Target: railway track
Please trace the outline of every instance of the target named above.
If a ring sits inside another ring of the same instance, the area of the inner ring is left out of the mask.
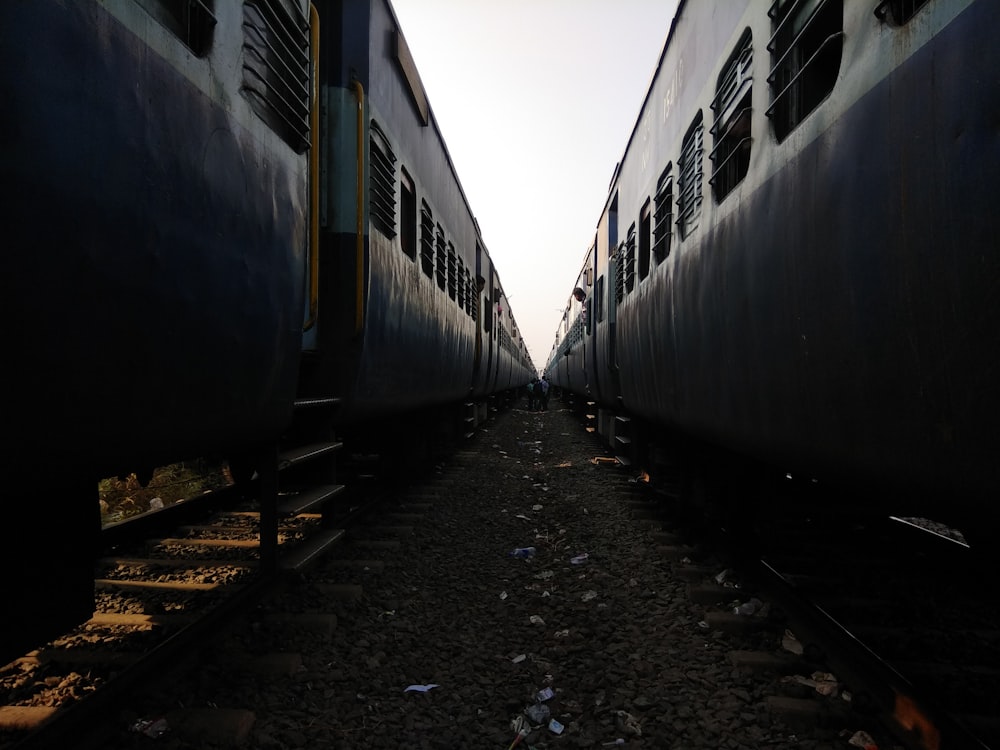
[[[1000,747],[1000,605],[983,582],[983,560],[964,545],[916,526],[886,518],[853,523],[814,519],[810,524],[789,528],[793,541],[763,550],[755,575],[787,612],[792,626],[815,642],[832,668],[850,682],[858,704],[879,718],[906,746],[923,750]]]
[[[343,538],[349,528],[377,506],[380,496],[375,487],[357,480],[351,492],[335,481],[335,459],[343,448],[339,441],[316,439],[313,425],[323,424],[322,413],[337,406],[334,399],[309,399],[297,403],[296,423],[271,461],[263,460],[260,474],[237,486],[231,486],[104,529],[101,553],[95,564],[95,613],[88,622],[0,668],[0,747],[34,748],[74,745],[80,734],[96,724],[130,691],[183,660],[295,574],[302,571]]]
[[[705,620],[715,627],[755,627],[770,633],[767,644],[781,640],[783,631],[792,636],[798,656],[759,653],[739,659],[785,677],[787,697],[776,700],[776,710],[802,714],[807,721],[838,722],[852,716],[863,722],[877,721],[892,740],[912,750],[1000,748],[1000,604],[985,581],[990,568],[963,543],[924,524],[889,518],[851,518],[838,515],[833,501],[827,517],[796,518],[794,512],[760,521],[756,535],[743,528],[685,531],[686,550],[710,549],[715,567],[691,566],[691,597],[711,606]],[[677,528],[679,515],[674,494],[646,492],[647,506],[668,520],[664,526]],[[739,616],[733,606],[753,600],[756,618]],[[722,579],[741,582],[740,590],[724,589]],[[814,499],[807,507],[821,507]]]

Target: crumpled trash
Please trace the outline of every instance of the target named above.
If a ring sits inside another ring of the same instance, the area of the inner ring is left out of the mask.
[[[585,563],[589,558],[589,553],[582,553],[575,556],[570,560],[571,564],[575,565],[579,565]]]
[[[531,615],[529,618],[529,623],[537,625],[544,625],[545,623],[542,617],[537,615]]]
[[[412,691],[417,692],[428,692],[434,688],[438,687],[438,684],[413,684],[405,688],[404,692],[408,692]]]
[[[530,734],[531,730],[530,726],[526,723],[523,715],[518,715],[511,723],[511,727],[516,733],[513,742],[508,746],[508,750],[510,750],[520,744],[522,740]]]
[[[515,559],[529,559],[535,556],[536,550],[535,546],[527,546],[529,547],[516,548],[508,554]]]
[[[581,598],[584,602],[593,600],[598,596],[597,592],[592,590],[588,590],[582,594]]]
[[[162,717],[154,719],[139,719],[130,726],[131,731],[140,733],[154,739],[158,738],[169,731],[169,725],[166,719]]]
[[[164,501],[159,497],[153,497],[149,502],[149,509],[153,510],[164,509]]]
[[[629,713],[623,710],[616,711],[616,725],[618,729],[628,736],[642,736],[642,729],[638,719]]]
[[[784,679],[789,682],[793,682],[813,688],[818,694],[826,696],[837,696],[839,689],[839,683],[834,675],[830,673],[818,672],[814,672],[809,678],[802,675],[794,675]]]
[[[518,664],[526,660],[526,654],[520,654],[514,657],[510,660],[515,664]]]
[[[783,635],[781,643],[783,649],[797,655],[803,655],[804,649],[801,643],[791,631],[786,630]]]
[[[550,717],[551,712],[549,707],[543,703],[536,703],[524,709],[524,713],[533,724],[539,725],[545,723]]]
[[[737,615],[750,616],[761,613],[765,604],[760,600],[756,598],[752,598],[748,601],[741,604],[733,608],[733,613]]]
[[[550,699],[554,696],[554,690],[550,687],[546,687],[539,691],[536,695],[536,702],[544,702]]]
[[[849,744],[856,747],[860,747],[866,750],[878,750],[878,747],[873,738],[867,733],[863,731],[857,731],[849,740]]]
[[[549,721],[548,729],[555,734],[560,735],[564,730],[564,725],[559,722],[554,718]]]

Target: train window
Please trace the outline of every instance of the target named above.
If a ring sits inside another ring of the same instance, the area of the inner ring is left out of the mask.
[[[682,238],[688,237],[697,225],[702,202],[703,160],[703,124],[701,111],[699,111],[683,140],[681,154],[678,164],[679,180],[677,200],[678,214],[677,222]]]
[[[214,30],[217,22],[212,9],[212,2],[205,0],[139,0],[139,4],[154,18],[169,29],[198,57],[204,57],[210,49]]]
[[[625,244],[625,256],[624,267],[625,285],[627,292],[631,292],[634,288],[635,283],[636,249],[636,226],[634,222],[629,228]]]
[[[402,251],[413,261],[416,257],[416,199],[413,181],[405,169],[401,167],[400,187],[401,231],[400,238]]]
[[[615,298],[617,303],[621,303],[625,295],[624,282],[625,275],[624,266],[625,249],[623,241],[616,249],[612,258],[614,270]]]
[[[884,21],[888,13],[891,13],[893,23],[897,25],[902,25],[908,22],[929,0],[884,0],[875,8],[875,14],[880,20]]]
[[[421,201],[421,235],[420,239],[421,249],[421,262],[423,272],[427,277],[432,278],[434,269],[434,224],[431,210],[425,201]]]
[[[369,188],[370,211],[372,224],[387,237],[392,238],[396,236],[395,219],[395,166],[396,158],[384,133],[373,119],[370,125],[371,176]]]
[[[465,311],[468,316],[474,320],[476,319],[475,312],[475,305],[473,301],[475,296],[474,288],[470,270],[466,267],[464,284],[466,292],[465,295]]]
[[[449,241],[447,244],[447,288],[449,296],[454,301],[457,296],[457,274],[456,253],[453,243]]]
[[[673,179],[671,173],[672,165],[668,164],[658,179],[654,198],[653,231],[653,252],[658,263],[666,259],[669,255],[672,235],[673,215],[672,211],[673,199]]]
[[[243,7],[243,73],[241,90],[256,113],[291,146],[301,153],[309,147],[310,86],[310,67],[309,23],[298,0],[246,0]],[[203,0],[190,3],[186,0],[182,4],[203,5]]]
[[[640,281],[647,277],[650,269],[651,223],[650,211],[650,202],[648,198],[640,211],[639,236],[638,273]]]
[[[618,229],[617,225],[618,219],[618,196],[616,192],[608,211],[608,224],[607,228],[608,240],[608,246],[609,258],[616,252],[618,242]]]
[[[443,228],[440,224],[437,224],[436,243],[436,274],[438,286],[441,290],[445,290],[447,286],[447,253]]]
[[[465,299],[466,295],[467,275],[462,258],[459,256],[457,259],[456,286],[457,286],[457,303],[460,310],[464,310],[466,305]]]
[[[745,176],[749,166],[751,145],[752,33],[747,29],[741,38],[736,50],[721,72],[717,82],[717,92],[712,104],[715,117],[712,129],[715,145],[710,155],[714,168],[710,183],[714,188],[716,200],[720,201],[733,190]]]
[[[595,316],[598,322],[604,321],[605,303],[604,297],[605,277],[602,275],[598,278],[593,297],[596,301],[596,305]]]
[[[766,113],[771,118],[777,140],[782,141],[794,127],[813,111],[832,90],[839,72],[843,45],[843,0],[775,0],[769,12],[773,26],[773,33],[768,45],[772,58],[772,68],[767,80],[772,90],[772,102]]]

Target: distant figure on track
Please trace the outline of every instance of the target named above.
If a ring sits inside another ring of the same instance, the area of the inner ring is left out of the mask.
[[[534,409],[535,395],[534,391],[535,385],[535,381],[529,381],[526,387],[527,395],[527,409],[530,411]]]
[[[538,382],[536,386],[539,392],[540,399],[540,410],[547,410],[548,400],[548,394],[550,385],[544,375],[542,377]]]

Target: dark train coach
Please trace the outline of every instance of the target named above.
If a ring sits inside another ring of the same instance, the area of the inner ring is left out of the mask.
[[[24,614],[3,624],[0,657],[14,655],[93,613],[93,560],[100,528],[96,480],[202,456],[221,457],[249,477],[289,425],[298,404],[332,403],[329,429],[346,440],[414,436],[452,418],[476,421],[490,398],[521,386],[534,370],[388,0],[191,0],[17,0],[0,4],[0,184],[5,266],[2,293],[5,351],[4,523],[0,557],[6,603]]]
[[[686,492],[729,508],[767,502],[766,476],[800,478],[843,489],[837,501],[895,514],[925,515],[957,525],[970,537],[996,530],[997,515],[1000,325],[1000,212],[1000,130],[1000,4],[986,0],[750,0],[712,3],[681,1],[630,140],[614,174],[595,237],[574,284],[546,370],[554,382],[593,405],[601,430],[625,461],[672,466]]]

